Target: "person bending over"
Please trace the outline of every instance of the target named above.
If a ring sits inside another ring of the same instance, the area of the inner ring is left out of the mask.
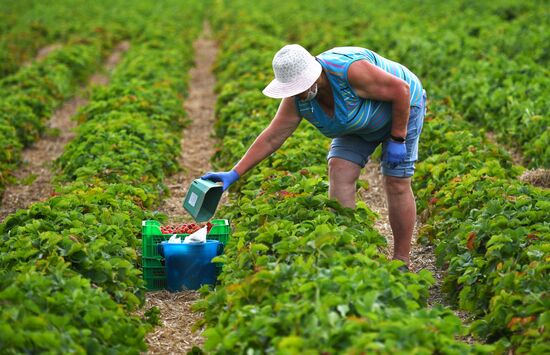
[[[355,208],[356,183],[361,171],[378,145],[382,145],[381,169],[394,241],[393,258],[404,261],[408,270],[411,241],[416,218],[416,205],[410,182],[418,155],[418,145],[426,109],[426,94],[419,79],[405,66],[385,58],[369,49],[357,47],[337,47],[324,52],[315,57],[299,44],[284,45],[275,55],[272,63],[275,79],[262,91],[266,96],[281,99],[277,113],[269,125],[257,138],[230,172],[209,172],[201,178],[222,183],[224,191],[240,177],[278,149],[296,129],[303,117],[332,140],[327,157],[329,177],[329,197],[338,201],[344,207]]]

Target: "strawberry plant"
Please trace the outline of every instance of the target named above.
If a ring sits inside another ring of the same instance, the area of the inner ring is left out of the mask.
[[[90,3],[82,0],[70,1],[57,1],[54,5],[46,3],[22,0],[17,2],[7,1],[1,1],[0,4],[3,10],[0,16],[0,78],[13,74],[22,68],[24,63],[32,61],[38,53],[40,49],[47,46],[56,45],[62,48],[70,44],[88,42],[95,37],[104,36],[125,37],[129,34],[136,33],[136,21],[128,20],[134,17],[139,10],[133,2],[121,0],[114,3],[101,0]]]
[[[4,269],[0,271],[0,344],[4,353],[43,352],[60,351],[80,354],[112,352],[137,353],[146,349],[142,339],[147,329],[139,318],[127,315],[121,307],[99,288],[93,287],[89,280],[65,268],[60,264],[46,273],[31,268],[22,273],[14,273]]]
[[[200,27],[206,5],[222,51],[216,64],[218,98],[216,131],[223,139],[214,161],[221,170],[232,166],[275,114],[278,102],[263,97],[260,91],[272,78],[271,58],[285,43],[300,43],[315,54],[338,45],[366,46],[402,63],[418,74],[429,93],[430,109],[423,132],[414,186],[425,224],[421,232],[421,241],[434,244],[440,265],[447,271],[443,287],[452,302],[475,318],[469,330],[445,307],[426,308],[426,301],[433,279],[428,272],[400,273],[400,263],[387,260],[380,250],[386,241],[371,227],[375,216],[362,202],[354,212],[326,199],[326,152],[329,141],[305,123],[284,146],[236,184],[230,207],[223,212],[237,228],[220,261],[225,264],[220,286],[196,306],[205,312],[206,351],[252,353],[548,353],[549,338],[548,257],[550,197],[547,191],[526,186],[516,180],[523,169],[513,166],[509,154],[485,138],[487,131],[495,133],[496,141],[521,149],[527,166],[548,167],[549,162],[547,5],[536,1],[453,2],[348,2],[295,3],[234,1],[209,3],[167,1],[160,7],[141,0],[128,8],[124,0],[104,10],[103,1],[71,11],[80,21],[57,21],[61,7],[23,2],[8,4],[0,16],[0,72],[11,74],[0,79],[0,188],[8,182],[24,148],[37,139],[51,113],[68,98],[120,38],[131,38],[133,47],[113,74],[110,86],[93,90],[90,103],[75,117],[81,124],[76,137],[56,163],[58,188],[55,195],[8,217],[0,226],[0,346],[4,352],[138,353],[144,350],[145,321],[128,314],[143,302],[143,284],[138,269],[139,221],[154,216],[148,212],[165,194],[164,177],[178,169],[179,133],[186,122],[181,105],[192,57],[190,43]],[[42,62],[18,70],[19,58],[28,58],[40,45],[61,40],[65,45]],[[490,345],[468,345],[456,339],[468,331]],[[191,233],[197,226],[163,225],[163,233]]]
[[[491,343],[496,342],[499,353],[509,349],[521,353],[543,353],[547,351],[548,335],[547,295],[549,291],[546,281],[548,277],[544,264],[548,261],[547,235],[548,194],[515,181],[523,169],[513,166],[509,154],[485,138],[486,130],[494,131],[500,144],[520,146],[529,165],[547,167],[549,162],[548,135],[547,102],[542,99],[548,90],[544,51],[548,46],[539,34],[548,25],[536,2],[525,2],[520,6],[498,1],[493,3],[467,4],[463,2],[451,2],[441,5],[395,2],[383,7],[366,3],[363,12],[371,15],[360,22],[365,26],[349,29],[354,35],[347,35],[348,43],[361,46],[365,43],[409,66],[425,82],[430,104],[419,151],[421,155],[414,181],[419,210],[424,218],[430,218],[421,235],[437,245],[437,253],[442,266],[448,270],[444,288],[460,308],[468,310],[480,319],[470,328],[474,334]],[[302,41],[321,51],[335,45],[329,31],[314,31]],[[299,36],[312,24],[303,22],[292,27],[291,36]],[[483,23],[464,19],[485,14]],[[340,28],[337,11],[333,9],[334,26]],[[448,16],[459,10],[464,16]],[[316,25],[328,29],[328,23]]]
[[[99,65],[106,54],[120,38],[113,27],[113,34],[107,33],[99,33],[90,37],[85,41],[73,43],[49,55],[44,61],[34,63],[9,76],[0,79],[0,131],[0,140],[5,153],[0,155],[0,191],[2,193],[6,182],[11,181],[11,174],[20,161],[22,148],[30,145],[38,139],[45,130],[47,121],[56,109],[66,100],[75,93],[78,87]]]
[[[236,227],[222,257],[217,260],[224,263],[220,286],[196,307],[205,312],[206,336],[205,350],[220,353],[231,351],[252,353],[275,352],[295,353],[302,352],[351,353],[365,351],[385,353],[410,351],[456,353],[470,351],[482,353],[492,348],[476,345],[471,348],[453,338],[463,331],[459,320],[451,312],[440,307],[428,311],[424,309],[429,288],[434,280],[428,272],[402,274],[397,269],[400,263],[388,261],[378,249],[385,245],[385,239],[371,227],[375,216],[362,202],[354,212],[327,198],[327,185],[325,181],[327,140],[309,126],[303,124],[285,145],[237,184],[238,193],[230,206],[223,211]],[[223,147],[216,156],[216,163],[222,169],[229,167],[242,155],[248,146],[268,123],[276,109],[277,102],[263,98],[259,90],[270,76],[272,54],[283,44],[265,32],[284,33],[289,21],[280,16],[277,21],[263,20],[259,11],[246,17],[236,16],[231,11],[240,11],[246,4],[235,4],[217,9],[215,23],[224,42],[217,69],[222,85],[217,108],[218,119],[217,130],[222,136]],[[255,43],[265,44],[271,55],[261,55],[251,46]]]
[[[0,312],[0,345],[6,353],[34,352],[117,353],[136,354],[146,349],[144,336],[149,327],[146,321],[130,314],[143,304],[145,291],[137,253],[141,246],[138,237],[142,220],[157,217],[146,210],[158,204],[167,188],[161,183],[164,175],[176,170],[179,153],[179,131],[184,123],[181,102],[185,88],[181,82],[189,68],[192,40],[201,24],[202,3],[196,2],[183,27],[181,17],[191,6],[174,1],[158,7],[144,0],[140,6],[144,11],[128,24],[136,40],[113,76],[113,86],[96,91],[89,104],[77,118],[83,121],[73,142],[68,145],[57,163],[56,192],[50,197],[8,216],[0,226],[0,302],[3,306]],[[133,63],[140,63],[141,73],[127,83],[125,92],[122,82],[139,70]],[[172,34],[185,28],[185,36],[176,37]],[[161,35],[156,26],[164,28]]]
[[[314,54],[338,44],[346,37],[346,45],[366,46],[408,65],[425,82],[431,104],[421,142],[421,161],[414,181],[419,210],[428,221],[423,230],[422,239],[438,243],[437,253],[442,266],[449,269],[444,288],[460,307],[471,311],[478,318],[470,330],[481,339],[496,344],[496,352],[544,353],[548,342],[547,287],[547,224],[543,218],[548,214],[547,194],[513,181],[523,170],[513,166],[509,154],[485,138],[486,130],[492,130],[505,143],[518,142],[531,166],[548,166],[548,121],[542,112],[547,111],[545,65],[545,43],[541,34],[545,17],[535,1],[512,7],[506,0],[493,3],[467,4],[463,2],[451,2],[446,4],[389,2],[384,5],[354,2],[354,10],[368,15],[360,19],[335,4],[276,6],[266,1],[255,6],[256,12],[243,2],[217,8],[214,19],[223,48],[217,67],[219,86],[217,133],[223,136],[223,146],[215,157],[221,169],[231,167],[268,123],[276,109],[276,103],[262,96],[260,91],[272,77],[269,64],[274,52],[287,42],[305,44]],[[276,307],[268,308],[268,304],[285,305],[285,301],[294,297],[253,298],[253,284],[268,280],[296,255],[306,252],[302,249],[290,247],[286,239],[298,236],[308,242],[307,234],[294,232],[293,224],[306,217],[303,212],[287,205],[285,201],[297,202],[306,191],[289,188],[298,184],[294,173],[303,168],[311,178],[325,173],[324,160],[327,145],[309,128],[301,126],[295,136],[261,166],[259,172],[238,183],[239,198],[232,207],[233,221],[243,228],[236,245],[226,249],[228,263],[237,258],[235,270],[226,270],[222,276],[225,287],[207,301],[219,314],[206,319],[213,327],[207,334],[215,339],[207,344],[217,351],[249,336],[248,349],[292,349],[296,351],[324,348],[317,343],[314,347],[305,333],[311,324],[319,324],[318,320],[303,323],[293,319],[301,327],[292,328]],[[245,313],[248,309],[263,319],[254,325],[262,330],[257,333],[242,326],[254,320]],[[308,21],[291,21],[296,11],[309,14]],[[289,212],[271,217],[274,204]],[[464,21],[484,14],[486,22]],[[229,309],[215,308],[221,299],[230,305]],[[259,234],[259,227],[269,228],[270,234]],[[248,16],[234,16],[246,7]],[[239,36],[232,36],[231,28],[236,26]],[[277,186],[270,191],[266,184]],[[459,12],[464,16],[448,15]],[[295,330],[286,337],[288,329]]]

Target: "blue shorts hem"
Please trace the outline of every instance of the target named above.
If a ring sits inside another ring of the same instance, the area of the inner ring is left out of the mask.
[[[363,169],[368,161],[368,159],[365,160],[362,155],[352,151],[334,150],[330,150],[327,156],[327,161],[331,159],[332,158],[339,158],[344,160],[349,161],[358,165]]]
[[[381,168],[382,175],[403,178],[409,178],[413,176],[414,174],[415,169],[414,165],[411,167],[406,167],[402,168],[400,167],[392,168],[382,165]]]

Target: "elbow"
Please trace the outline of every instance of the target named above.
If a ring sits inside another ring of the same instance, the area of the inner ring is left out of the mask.
[[[396,82],[392,89],[390,93],[390,99],[394,104],[399,105],[404,105],[410,103],[410,85],[406,82],[401,80]]]
[[[410,101],[410,86],[408,83],[404,82],[403,82],[400,89],[400,97],[408,102]]]

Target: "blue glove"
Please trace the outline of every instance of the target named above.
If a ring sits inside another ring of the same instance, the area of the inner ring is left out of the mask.
[[[407,152],[405,143],[397,142],[390,139],[388,142],[386,149],[386,157],[385,162],[394,167],[401,163],[405,160],[406,154]]]
[[[231,172],[209,172],[201,177],[201,179],[205,180],[209,180],[215,182],[222,182],[223,184],[223,191],[226,191],[230,186],[231,185],[240,178],[240,175],[234,170],[229,171]]]

